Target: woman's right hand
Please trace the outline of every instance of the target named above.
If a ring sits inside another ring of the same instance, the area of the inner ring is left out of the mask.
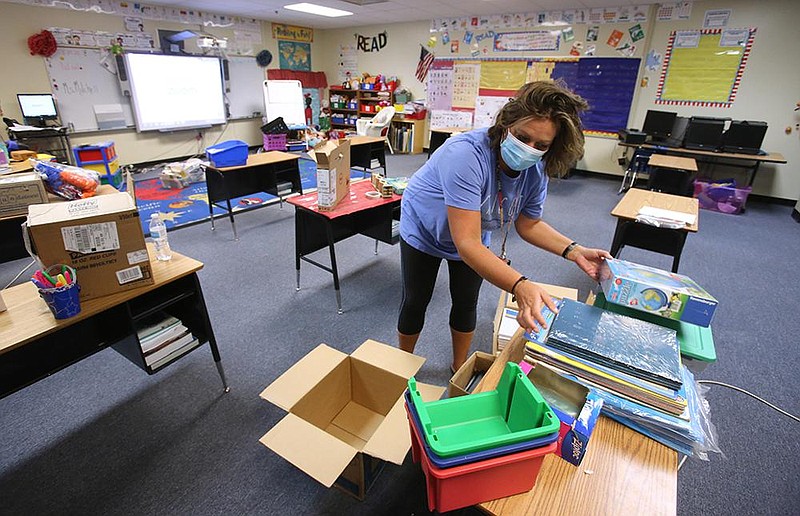
[[[552,298],[544,288],[529,280],[525,280],[516,286],[513,293],[519,308],[517,319],[520,326],[530,333],[538,332],[540,328],[547,328],[545,319],[541,312],[544,306],[547,306],[553,313],[557,313],[557,309]]]

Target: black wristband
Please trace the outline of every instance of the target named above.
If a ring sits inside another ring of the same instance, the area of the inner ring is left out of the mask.
[[[521,282],[529,280],[528,279],[527,277],[523,275],[514,283],[509,292],[512,294],[512,300],[516,300],[514,292],[515,289]]]
[[[568,254],[575,248],[579,245],[577,242],[573,241],[565,248],[561,254],[562,258],[567,259]]]

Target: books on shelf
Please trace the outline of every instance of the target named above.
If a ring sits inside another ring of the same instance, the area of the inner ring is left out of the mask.
[[[157,369],[163,365],[172,361],[173,360],[199,346],[201,343],[197,338],[190,334],[189,335],[190,339],[184,344],[174,349],[172,352],[153,362],[148,364],[153,369]]]
[[[137,333],[146,364],[152,367],[179,352],[193,343],[199,344],[198,339],[194,337],[188,328],[182,324],[179,319],[162,313],[148,319],[145,324]]]

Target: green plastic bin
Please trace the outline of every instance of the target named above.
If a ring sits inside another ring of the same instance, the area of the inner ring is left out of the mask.
[[[711,327],[704,327],[676,320],[670,319],[633,309],[617,304],[608,302],[603,293],[599,292],[595,297],[594,306],[623,315],[632,317],[666,327],[676,331],[681,354],[684,359],[684,363],[694,372],[701,372],[707,364],[715,362],[717,358]]]
[[[560,426],[559,419],[517,364],[510,362],[506,365],[496,390],[454,398],[427,402],[423,401],[416,387],[415,377],[411,377],[408,382],[411,399],[419,417],[425,439],[433,451],[441,457],[449,457],[491,449],[500,446],[535,439],[558,431]]]

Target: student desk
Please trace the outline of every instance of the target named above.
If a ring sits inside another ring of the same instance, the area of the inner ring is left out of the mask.
[[[260,192],[266,192],[279,197],[288,194],[279,186],[283,184],[291,184],[291,193],[296,192],[302,194],[302,188],[297,155],[279,151],[270,151],[262,153],[249,155],[245,165],[239,166],[217,168],[212,166],[206,167],[206,178],[212,231],[215,229],[212,207],[216,206],[226,211],[230,219],[235,239],[238,240],[235,224],[233,210],[230,203],[231,199]],[[225,201],[225,205],[219,205],[220,201]]]
[[[738,168],[742,168],[748,171],[748,186],[752,186],[756,174],[761,163],[787,164],[786,158],[781,153],[769,153],[761,155],[719,152],[668,147],[648,144],[632,144],[620,142],[617,144],[627,149],[632,148],[639,148],[652,151],[657,154],[684,156],[695,158],[696,163],[711,164],[718,164]]]
[[[471,130],[471,128],[465,127],[445,127],[443,128],[431,129],[428,151],[428,158],[430,158],[431,154],[447,140],[452,135]]]
[[[372,160],[377,159],[385,177],[387,173],[385,154],[386,139],[382,137],[356,135],[347,138],[350,142],[351,168],[356,167],[363,169],[364,175],[372,166]]]
[[[335,243],[360,233],[374,239],[377,253],[378,240],[393,245],[399,241],[399,235],[393,233],[393,221],[399,219],[401,197],[395,194],[390,198],[367,198],[366,192],[375,191],[370,181],[365,180],[350,183],[350,197],[346,197],[331,211],[319,211],[317,204],[317,194],[293,197],[286,201],[295,206],[296,290],[300,290],[300,265],[302,260],[331,273],[333,277],[337,302],[338,314],[343,313],[338,272],[335,253]],[[328,247],[330,255],[330,266],[319,263],[306,255]]]
[[[562,515],[594,514],[611,515],[621,514],[674,515],[677,511],[677,477],[678,469],[677,452],[605,417],[600,417],[590,439],[584,459],[580,466],[575,466],[552,454],[546,456],[533,489],[528,492],[480,504],[479,508],[490,514],[526,515],[537,514],[557,514]],[[484,392],[495,388],[507,361],[519,362],[524,356],[524,334],[520,328],[494,362],[474,392]]]
[[[226,393],[228,388],[217,345],[208,315],[197,273],[204,265],[200,262],[174,252],[170,262],[156,262],[152,244],[147,245],[153,267],[154,284],[81,302],[81,313],[71,318],[56,320],[39,295],[34,285],[29,282],[6,289],[1,293],[9,310],[0,314],[0,397],[6,396],[108,347],[112,347],[149,374],[154,374],[184,355],[179,356],[155,370],[145,364],[136,334],[136,324],[144,317],[157,311],[162,310],[180,319],[202,343],[208,342]]]
[[[698,232],[699,214],[699,206],[696,198],[668,194],[635,188],[631,188],[612,210],[610,214],[617,218],[617,224],[610,251],[611,256],[617,257],[622,247],[628,245],[667,255],[673,256],[672,272],[677,273],[681,254],[688,232]],[[661,228],[642,223],[636,221],[640,209],[646,206],[695,215],[695,221],[692,225],[677,229]]]
[[[693,196],[693,180],[698,170],[695,158],[656,154],[652,154],[647,161],[650,169],[648,185],[649,189],[677,195]],[[631,185],[631,188],[635,180],[635,175]]]

